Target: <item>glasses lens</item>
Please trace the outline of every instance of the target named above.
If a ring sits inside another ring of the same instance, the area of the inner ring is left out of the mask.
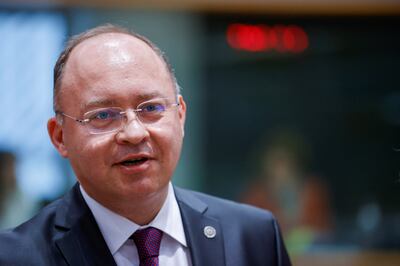
[[[157,100],[153,100],[145,102],[141,104],[137,107],[137,116],[138,114],[140,120],[144,123],[151,122],[153,122],[161,118],[162,118],[163,114],[166,110],[167,108],[167,104],[166,99],[155,99]]]
[[[123,125],[125,120],[126,112],[120,108],[116,107],[112,107],[110,108],[101,108],[94,110],[88,112],[84,114],[84,121],[88,128],[90,133],[95,134],[99,134],[113,132],[119,130]],[[145,124],[155,123],[159,121],[163,118],[164,114],[169,108],[174,106],[174,107],[179,105],[175,103],[173,104],[168,103],[168,100],[164,98],[160,98],[144,102],[138,105],[134,111],[136,114],[139,121]]]
[[[88,126],[90,131],[95,134],[108,132],[113,131],[119,129],[122,123],[123,117],[122,110],[118,108],[100,108],[102,109],[97,109],[89,112],[84,115],[84,118],[88,120]]]

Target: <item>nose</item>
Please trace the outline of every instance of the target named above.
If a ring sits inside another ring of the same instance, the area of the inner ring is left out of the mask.
[[[118,143],[123,144],[139,144],[145,139],[149,137],[149,133],[147,129],[143,123],[139,120],[137,114],[133,111],[127,111],[126,116],[126,120],[125,124],[121,129],[116,135],[116,139]]]

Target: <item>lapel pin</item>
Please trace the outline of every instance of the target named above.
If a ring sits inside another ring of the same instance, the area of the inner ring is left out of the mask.
[[[215,237],[216,235],[216,229],[214,227],[210,226],[205,226],[203,231],[205,236],[210,239]]]

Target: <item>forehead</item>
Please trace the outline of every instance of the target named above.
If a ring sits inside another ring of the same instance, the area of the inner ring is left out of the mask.
[[[78,60],[82,65],[82,59],[87,58],[95,59],[99,61],[106,61],[111,64],[122,64],[140,60],[144,58],[162,64],[164,63],[150,46],[142,40],[130,35],[122,33],[104,33],[85,40],[76,46],[73,50],[68,61],[72,63],[77,61],[75,59],[80,59]]]
[[[158,92],[166,94],[174,93],[174,88],[170,74],[165,63],[152,48],[141,40],[129,35],[121,33],[108,33],[96,36],[84,41],[75,47],[70,56],[65,66],[61,89],[62,101],[66,98],[81,98],[88,95],[107,93],[111,95],[122,93],[127,93],[129,88],[129,94],[136,94],[140,95]]]

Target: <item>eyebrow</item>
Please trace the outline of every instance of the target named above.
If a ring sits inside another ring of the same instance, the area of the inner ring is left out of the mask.
[[[86,103],[82,104],[83,109],[85,110],[90,109],[94,107],[108,106],[112,106],[116,105],[116,101],[108,99],[94,99],[96,100],[92,100]]]
[[[98,99],[94,99],[89,101],[89,102],[82,104],[82,107],[85,111],[94,107],[113,106],[117,106],[117,101],[105,98],[104,99],[100,98]],[[144,101],[150,100],[156,98],[165,98],[165,95],[162,94],[158,92],[149,92],[151,93],[146,93],[135,96],[134,101],[138,104]]]
[[[149,93],[141,94],[137,96],[137,100],[140,102],[156,98],[165,98],[165,95],[163,95],[158,92],[153,92]]]

